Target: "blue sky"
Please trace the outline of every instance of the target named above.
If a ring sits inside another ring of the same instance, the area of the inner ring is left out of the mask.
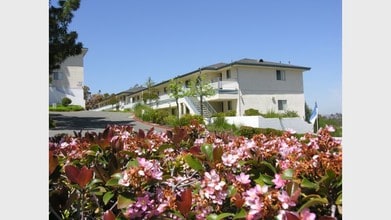
[[[279,62],[311,67],[311,70],[304,73],[304,93],[307,104],[312,108],[317,100],[320,114],[342,113],[342,2],[337,0],[324,0],[318,1],[308,0],[286,1],[277,0],[271,1],[252,0],[240,1],[226,0],[172,1],[129,1],[125,0],[107,1],[82,0],[80,7],[74,14],[69,30],[77,31],[79,35],[78,39],[88,50],[84,60],[85,72],[85,83],[92,93],[119,93],[137,84],[143,85],[149,77],[156,83],[193,71],[200,67],[222,62],[228,63],[244,58],[262,59],[266,61]]]

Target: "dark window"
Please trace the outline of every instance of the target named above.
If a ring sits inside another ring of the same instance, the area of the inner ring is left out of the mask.
[[[231,77],[231,73],[229,69],[228,71],[227,69],[226,74],[227,79],[230,79]]]
[[[278,110],[286,111],[287,109],[287,100],[278,100]]]
[[[285,81],[283,80],[287,79],[285,77],[285,71],[281,70],[276,70],[276,79],[279,80]]]

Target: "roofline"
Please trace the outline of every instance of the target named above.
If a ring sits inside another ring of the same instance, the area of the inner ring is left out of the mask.
[[[185,77],[201,71],[204,70],[218,70],[226,68],[226,67],[238,65],[245,66],[254,66],[275,67],[285,68],[296,69],[300,69],[306,71],[312,69],[309,67],[299,66],[288,64],[271,63],[267,62],[251,63],[236,61],[235,61],[228,64],[215,68],[214,68],[210,66],[202,67],[196,70],[180,75],[179,75],[168,80],[166,80],[152,86],[152,87],[156,87],[171,81],[169,80],[173,79],[177,79]],[[145,88],[136,92],[134,93],[137,93],[148,89],[149,88]],[[124,92],[121,92],[117,94],[120,94]]]

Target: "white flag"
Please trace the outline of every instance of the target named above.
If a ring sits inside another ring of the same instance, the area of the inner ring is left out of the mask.
[[[312,124],[314,124],[316,119],[317,119],[318,115],[318,107],[316,102],[315,101],[315,106],[309,119],[309,122]]]

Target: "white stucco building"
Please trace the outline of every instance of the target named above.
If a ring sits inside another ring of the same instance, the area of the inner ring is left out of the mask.
[[[58,70],[55,70],[51,76],[51,82],[49,85],[49,105],[61,103],[61,100],[65,97],[69,97],[72,101],[71,105],[79,105],[85,108],[85,104],[83,88],[84,84],[84,57],[87,52],[87,48],[83,48],[81,54],[74,56],[69,57],[63,62]]]
[[[236,116],[243,116],[245,111],[250,108],[256,109],[261,113],[274,112],[279,113],[283,113],[287,111],[295,111],[303,120],[305,116],[305,102],[303,82],[303,73],[311,69],[308,67],[266,61],[246,58],[228,63],[219,63],[204,67],[176,77],[174,79],[179,79],[184,82],[184,88],[191,79],[197,78],[200,74],[204,76],[216,90],[215,96],[205,98],[205,117],[210,113],[232,111],[236,111]],[[158,91],[159,97],[159,101],[151,103],[152,108],[171,110],[173,113],[176,108],[175,100],[169,96],[169,87],[170,79],[154,85],[153,88]],[[142,95],[146,88],[129,93],[117,93],[121,98],[120,104],[122,108],[131,108],[135,104],[142,101]],[[199,104],[196,99],[188,97],[179,99],[179,114],[199,114]]]

